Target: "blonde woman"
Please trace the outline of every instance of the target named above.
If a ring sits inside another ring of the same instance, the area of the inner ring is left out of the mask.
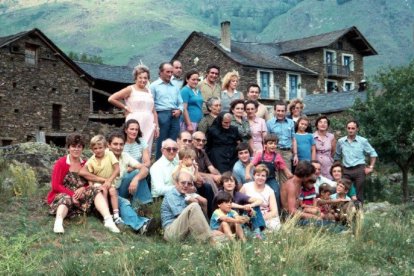
[[[240,80],[239,74],[238,72],[233,70],[233,71],[226,73],[222,81],[222,86],[223,92],[222,90],[221,95],[222,111],[227,112],[229,112],[230,108],[230,103],[235,100],[240,99],[244,99],[243,93],[236,90],[239,83],[239,78]]]
[[[130,119],[134,119],[138,121],[145,141],[148,145],[148,150],[150,154],[154,137],[157,138],[159,134],[158,119],[154,106],[154,99],[147,86],[150,76],[149,68],[144,65],[139,65],[134,68],[133,73],[135,84],[129,86],[117,92],[109,97],[108,101],[115,106],[125,111],[126,121]]]

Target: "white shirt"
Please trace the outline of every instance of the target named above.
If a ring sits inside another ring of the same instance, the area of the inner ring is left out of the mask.
[[[164,155],[152,165],[150,169],[152,193],[152,196],[155,197],[163,196],[166,192],[174,188],[174,183],[172,178],[172,174],[175,168],[179,162],[174,159],[170,162]]]
[[[317,177],[317,179],[314,185],[316,194],[319,194],[319,189],[320,185],[324,184],[324,183],[328,184],[333,188],[334,188],[338,185],[337,184],[336,182],[329,179],[321,175],[322,176]]]
[[[118,161],[119,161],[120,175],[116,178],[114,182],[116,188],[119,188],[121,184],[121,180],[125,173],[127,173],[128,166],[129,167],[133,167],[134,168],[140,163],[134,159],[131,155],[125,152],[122,152],[120,157]]]

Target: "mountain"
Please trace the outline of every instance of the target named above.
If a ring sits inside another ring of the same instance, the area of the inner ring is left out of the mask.
[[[36,27],[40,29],[67,53],[72,52],[101,56],[106,64],[135,66],[140,60],[155,71],[160,62],[170,59],[190,33],[194,30],[217,36],[219,35],[219,23],[223,20],[230,20],[232,24],[232,38],[241,41],[257,41],[264,42],[285,40],[312,35],[353,26],[357,26],[379,53],[377,57],[369,57],[366,61],[368,74],[372,74],[379,66],[403,64],[414,58],[413,48],[414,12],[414,0],[280,0],[276,1],[260,0],[251,1],[243,0],[206,0],[202,1],[184,0],[163,0],[159,1],[141,0],[91,0],[85,1],[63,0],[2,0],[0,4],[0,37]]]

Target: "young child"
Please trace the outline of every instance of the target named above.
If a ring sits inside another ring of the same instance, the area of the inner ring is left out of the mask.
[[[350,206],[349,203],[351,202],[351,198],[347,196],[347,194],[352,184],[350,180],[345,178],[343,178],[337,182],[336,193],[331,195],[330,197],[331,201],[330,202],[334,207],[335,214],[335,218],[337,221],[346,222],[346,215],[347,211]]]
[[[118,195],[114,183],[115,178],[119,175],[120,170],[119,166],[119,162],[115,156],[111,151],[107,150],[106,151],[107,143],[103,135],[96,135],[91,139],[90,143],[90,147],[94,154],[91,158],[87,161],[85,166],[88,172],[98,177],[98,180],[91,184],[96,187],[100,187],[103,194],[106,200],[107,200],[109,193],[112,208],[113,212],[113,217],[116,224],[122,223],[122,220],[119,215],[118,200]]]
[[[286,165],[282,156],[276,152],[278,141],[278,137],[274,134],[266,134],[263,140],[264,142],[264,152],[257,152],[253,158],[252,162],[246,167],[246,181],[250,176],[250,172],[252,167],[260,164],[264,164],[268,168],[269,172],[266,180],[266,184],[267,184],[274,190],[276,198],[278,210],[282,210],[280,198],[280,187],[278,182],[276,179],[276,174],[278,170],[282,170],[288,179],[289,178],[294,177]]]
[[[335,212],[330,203],[330,199],[332,188],[329,184],[325,183],[324,183],[320,185],[319,190],[319,196],[316,200],[317,205],[319,208],[321,212],[321,219],[326,220],[335,220]]]
[[[295,137],[297,144],[297,149],[298,157],[299,161],[304,160],[314,160],[316,155],[316,149],[315,142],[313,136],[313,134],[309,133],[306,131],[309,125],[309,119],[306,117],[300,117],[297,122],[297,130],[295,136]]]
[[[194,150],[189,148],[186,148],[179,150],[178,155],[180,162],[174,170],[171,176],[175,179],[176,175],[181,171],[184,171],[190,174],[196,180],[200,178],[198,171],[198,167],[195,160],[196,154]],[[196,193],[196,189],[194,188],[193,192],[186,194],[185,199],[186,201],[190,201],[192,199],[196,200],[199,203],[205,214],[207,214],[207,199],[203,197]]]
[[[236,146],[236,150],[238,157],[238,161],[234,164],[233,169],[233,176],[235,177],[237,185],[239,186],[239,188],[245,183],[250,182],[253,178],[253,173],[254,167],[252,166],[250,170],[248,181],[245,179],[246,175],[246,169],[247,165],[249,165],[251,161],[251,153],[249,144],[245,142],[241,142]]]
[[[223,234],[227,236],[229,240],[234,240],[233,233],[235,233],[238,238],[244,242],[246,241],[242,227],[242,225],[248,222],[249,218],[244,216],[240,216],[236,211],[232,210],[232,195],[226,192],[222,191],[216,195],[216,203],[218,208],[214,211],[212,216],[210,220],[210,226],[212,230],[219,232],[218,234]]]
[[[299,198],[299,204],[302,209],[303,213],[314,214],[309,218],[313,218],[317,219],[320,218],[320,210],[316,205],[316,193],[314,185],[314,183],[310,182],[306,182],[302,187],[301,192]]]
[[[245,194],[239,192],[239,187],[236,183],[234,175],[230,172],[225,172],[222,176],[219,188],[221,190],[232,195],[233,200],[232,205],[232,209],[237,209],[240,215],[245,214],[250,218],[250,222],[245,224],[249,229],[254,237],[260,239],[264,239],[261,231],[265,229],[266,225],[262,214],[260,210],[260,206],[263,202],[261,199],[253,198]]]

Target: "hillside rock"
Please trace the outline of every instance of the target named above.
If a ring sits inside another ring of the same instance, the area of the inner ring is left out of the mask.
[[[25,163],[32,167],[36,174],[37,181],[42,185],[46,184],[50,182],[50,177],[52,168],[55,161],[66,153],[65,149],[56,148],[44,143],[30,142],[19,144],[4,147],[0,147],[0,155],[4,160],[8,160],[12,161],[15,160],[21,163]]]
[[[364,209],[366,213],[378,212],[383,213],[388,211],[391,209],[391,205],[389,202],[385,201],[383,202],[374,202],[368,203],[364,205]]]

